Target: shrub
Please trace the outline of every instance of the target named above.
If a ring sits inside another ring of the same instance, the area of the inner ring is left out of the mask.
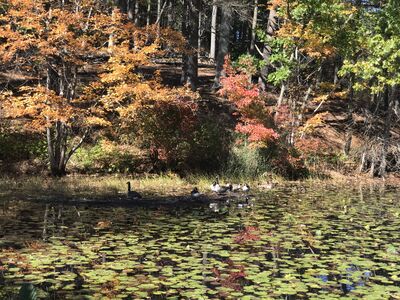
[[[143,153],[135,146],[124,144],[120,144],[107,140],[100,140],[97,144],[80,148],[72,159],[71,164],[76,171],[88,173],[93,173],[98,172],[102,173],[125,172],[135,172],[143,162]]]
[[[40,135],[33,134],[19,133],[0,133],[0,161],[10,162],[14,162],[38,158],[42,158],[46,157],[46,149],[47,145]]]
[[[162,172],[169,170],[181,173],[185,173],[189,170],[206,171],[214,171],[220,167],[222,162],[226,160],[229,146],[230,136],[226,128],[226,124],[222,125],[216,116],[200,110],[196,102],[190,97],[177,97],[176,99],[167,101],[156,101],[150,105],[144,105],[136,109],[135,119],[136,121],[129,126],[130,136],[135,138],[142,149],[149,151],[149,156],[155,171]]]
[[[230,154],[229,159],[226,164],[224,171],[230,176],[235,177],[247,177],[254,178],[272,170],[267,157],[265,155],[260,148],[245,146],[247,145],[236,145],[232,147]]]

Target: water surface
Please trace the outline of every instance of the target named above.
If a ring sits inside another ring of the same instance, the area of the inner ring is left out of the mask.
[[[389,187],[369,187],[365,188],[322,185],[297,185],[278,188],[272,191],[254,193],[256,197],[247,204],[241,199],[226,204],[144,207],[116,207],[110,206],[54,204],[41,202],[39,197],[35,202],[16,199],[0,199],[0,299],[14,299],[22,283],[32,283],[40,299],[260,299],[308,299],[335,298],[400,299],[400,204],[397,189]]]

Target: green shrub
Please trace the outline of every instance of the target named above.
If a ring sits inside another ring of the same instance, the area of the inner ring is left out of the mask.
[[[143,157],[142,153],[138,148],[131,145],[119,144],[106,140],[101,140],[94,145],[90,145],[80,148],[72,158],[71,163],[72,167],[77,171],[88,173],[100,172],[101,173],[128,172],[134,172],[143,161]]]
[[[12,133],[0,133],[0,161],[11,162],[15,162],[32,159],[39,158],[41,159],[47,157],[47,146],[46,141],[43,136],[39,135],[32,134]]]
[[[257,177],[267,172],[271,172],[271,167],[268,161],[268,157],[265,152],[261,148],[250,147],[246,145],[236,145],[232,147],[228,160],[225,167],[225,173],[233,177]]]

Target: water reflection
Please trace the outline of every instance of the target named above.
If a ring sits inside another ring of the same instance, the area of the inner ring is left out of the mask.
[[[0,212],[0,299],[10,299],[17,295],[19,287],[23,282],[32,282],[44,298],[82,298],[86,295],[101,298],[130,297],[134,299],[167,299],[172,297],[194,299],[201,297],[213,299],[251,297],[256,299],[273,298],[319,298],[326,294],[347,295],[357,299],[369,294],[375,299],[399,295],[400,269],[400,204],[397,200],[398,190],[391,188],[347,188],[322,185],[318,186],[284,187],[255,195],[254,199],[239,198],[213,202],[202,205],[179,205],[140,207],[53,204],[12,200],[2,201]]]

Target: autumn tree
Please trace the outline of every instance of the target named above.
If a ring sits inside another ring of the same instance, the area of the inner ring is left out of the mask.
[[[42,132],[46,135],[51,173],[55,176],[65,175],[67,162],[85,140],[101,127],[112,125],[111,121],[128,116],[130,107],[141,103],[135,100],[149,99],[156,100],[164,97],[158,93],[160,84],[156,81],[144,82],[137,69],[140,65],[149,63],[149,58],[158,51],[158,46],[172,35],[175,42],[182,44],[182,37],[169,30],[156,35],[158,40],[148,32],[152,29],[141,30],[129,22],[124,22],[125,17],[117,9],[110,13],[96,1],[83,1],[79,3],[61,5],[56,1],[52,2],[31,0],[21,1],[4,1],[1,23],[0,37],[3,41],[0,47],[0,57],[6,69],[27,74],[32,78],[32,84],[13,90],[1,92],[1,105],[7,118],[21,120],[23,129],[38,132]],[[102,60],[107,62],[104,68],[98,66],[99,72],[104,74],[88,86],[80,75],[81,71],[93,66],[94,60]],[[125,111],[121,108],[128,105]]]

